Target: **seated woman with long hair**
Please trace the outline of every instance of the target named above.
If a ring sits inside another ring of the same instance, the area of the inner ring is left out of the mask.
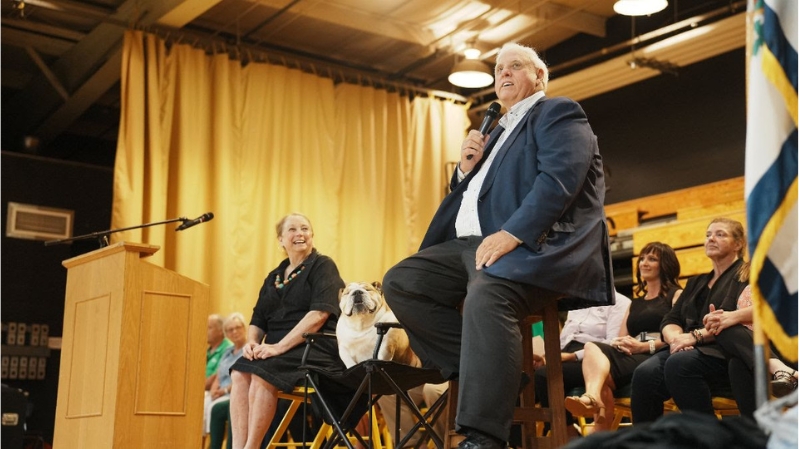
[[[614,411],[614,391],[629,384],[635,368],[649,358],[658,350],[667,346],[659,338],[651,339],[638,337],[650,333],[658,333],[662,319],[670,310],[682,291],[679,282],[680,264],[673,249],[668,244],[653,242],[648,244],[641,250],[636,270],[637,284],[635,288],[636,298],[631,301],[618,335],[610,344],[595,342],[585,343],[582,369],[586,390],[582,396],[566,398],[566,408],[575,416],[592,416],[594,421],[593,431],[608,430]]]

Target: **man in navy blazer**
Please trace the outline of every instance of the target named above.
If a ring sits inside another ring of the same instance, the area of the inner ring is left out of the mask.
[[[582,307],[613,304],[613,279],[603,206],[605,190],[602,165],[596,140],[582,107],[570,99],[543,97],[549,77],[547,67],[532,48],[507,43],[497,54],[495,91],[506,112],[488,137],[472,129],[461,147],[461,159],[451,181],[451,193],[444,199],[430,225],[419,252],[402,261],[387,272],[382,286],[388,303],[409,334],[412,347],[426,366],[438,368],[446,378],[459,378],[459,392],[456,429],[467,437],[458,446],[463,449],[497,449],[506,446],[522,375],[520,320],[540,310],[550,301],[562,299],[561,306]]]

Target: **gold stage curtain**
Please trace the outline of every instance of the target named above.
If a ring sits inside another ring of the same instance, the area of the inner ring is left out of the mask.
[[[443,197],[451,174],[444,171],[445,162],[459,159],[459,149],[469,124],[465,105],[420,95],[414,98],[380,89],[343,83],[336,85],[331,79],[280,66],[254,62],[244,65],[225,54],[209,55],[188,45],[168,45],[158,37],[138,31],[128,31],[125,36],[121,85],[121,114],[114,180],[112,229],[182,217],[193,218],[211,210],[214,220],[177,233],[177,223],[112,234],[113,241],[142,242],[162,246],[151,261],[211,286],[211,312],[250,314],[266,274],[286,257],[276,242],[275,223],[288,212],[302,212],[312,220],[317,250],[334,258],[345,281],[376,281],[395,263],[415,251],[436,208]]]

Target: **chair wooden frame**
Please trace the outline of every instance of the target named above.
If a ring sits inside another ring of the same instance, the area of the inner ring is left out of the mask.
[[[620,427],[626,424],[622,422],[625,418],[632,422],[632,417],[629,397],[615,398],[614,405],[615,412],[613,421],[609,430],[616,430]],[[713,397],[712,402],[715,416],[720,420],[725,416],[736,416],[741,414],[734,399],[720,397]],[[670,399],[664,402],[664,413],[675,412],[680,412],[674,401]],[[579,417],[578,422],[582,430],[590,425],[586,423],[585,417]]]
[[[531,382],[521,390],[518,404],[514,411],[513,423],[522,425],[522,445],[523,449],[557,448],[565,445],[568,441],[565,412],[565,398],[559,340],[560,330],[560,323],[558,315],[558,301],[552,301],[538,313],[528,317],[519,323],[522,337],[523,363],[523,371],[531,377]],[[550,406],[546,408],[536,406],[535,389],[532,380],[534,373],[533,359],[532,324],[543,320],[545,353],[557,355],[547,359],[546,369],[548,381],[548,393],[550,400]],[[449,449],[456,446],[464,437],[455,432],[455,417],[457,409],[457,382],[450,381],[450,397],[447,408],[448,412],[447,417],[448,429],[444,446]],[[549,422],[551,430],[549,437],[540,435],[539,424],[544,422]]]
[[[312,388],[296,387],[290,392],[278,392],[278,398],[292,401],[266,448],[270,449],[279,448],[297,448],[320,449],[327,440],[333,435],[334,429],[330,424],[323,422],[309,445],[305,443],[306,435],[303,435],[299,441],[294,434],[291,441],[281,441],[288,430],[289,424],[301,406],[310,405],[311,397],[315,392]],[[372,438],[368,436],[362,436],[363,441],[369,441],[369,446],[375,449],[393,449],[393,445],[386,440],[387,432],[380,424],[381,419],[377,410],[372,410],[371,431]],[[347,438],[351,444],[356,437]]]
[[[281,440],[286,433],[291,422],[300,406],[304,406],[310,404],[310,395],[314,393],[313,390],[303,387],[296,387],[290,392],[278,391],[278,399],[284,399],[290,401],[289,407],[285,413],[270,440],[267,447],[268,449],[279,448],[288,448],[301,447],[305,446],[305,441],[306,435],[303,435],[303,439],[298,442],[294,441],[281,442]],[[310,445],[309,449],[319,449],[324,441],[327,431],[325,428],[329,424],[323,423]],[[298,436],[292,435],[292,440]]]
[[[560,448],[568,443],[567,426],[565,412],[565,394],[562,369],[560,341],[560,322],[558,312],[558,301],[551,301],[536,315],[532,315],[522,322],[521,327],[524,358],[523,365],[524,371],[534,377],[532,334],[531,324],[539,321],[543,321],[545,354],[550,354],[546,361],[546,368],[549,404],[547,408],[536,406],[534,382],[532,381],[521,391],[520,404],[514,414],[514,421],[522,423],[523,437],[522,445],[524,449],[543,448]],[[538,422],[550,422],[550,436],[537,436],[537,426]]]

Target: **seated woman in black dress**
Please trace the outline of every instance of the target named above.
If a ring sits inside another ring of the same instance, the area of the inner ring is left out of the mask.
[[[661,320],[670,310],[682,291],[679,282],[680,264],[673,249],[668,244],[653,242],[648,244],[641,250],[636,271],[637,284],[635,288],[636,299],[632,300],[617,337],[610,344],[595,342],[585,343],[582,369],[586,390],[582,396],[566,398],[566,408],[575,416],[593,416],[594,424],[593,431],[608,430],[614,413],[614,391],[629,384],[636,367],[665,345],[660,339],[643,340],[638,337],[643,333],[657,333],[660,329]]]
[[[248,331],[248,341],[243,348],[243,355],[231,368],[232,388],[230,396],[230,408],[233,449],[258,449],[275,414],[278,391],[290,391],[304,378],[304,372],[298,369],[304,350],[304,332],[327,332],[334,333],[339,312],[338,295],[344,283],[333,260],[317,252],[313,245],[313,230],[310,222],[304,215],[294,213],[285,217],[277,223],[278,242],[288,255],[266,278],[259,295]],[[335,340],[321,339],[310,354],[308,364],[344,370]]]

